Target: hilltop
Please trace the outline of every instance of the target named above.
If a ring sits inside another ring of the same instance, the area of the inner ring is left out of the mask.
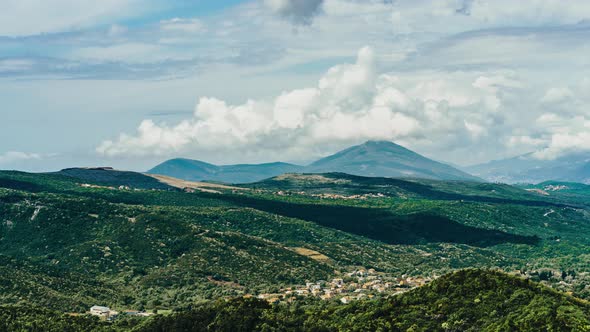
[[[136,172],[116,170],[110,167],[97,167],[87,168],[68,168],[49,174],[74,178],[89,184],[99,184],[117,187],[122,186],[139,189],[156,189],[167,190],[172,188],[172,187],[152,177]]]

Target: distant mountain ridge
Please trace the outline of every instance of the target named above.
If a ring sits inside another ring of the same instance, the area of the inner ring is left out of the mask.
[[[564,156],[551,160],[544,160],[535,158],[532,153],[501,160],[495,160],[487,163],[466,167],[465,170],[470,173],[490,181],[510,183],[538,183],[546,181],[564,181],[590,184],[590,154],[586,153],[577,153]]]
[[[215,181],[231,183],[243,183],[254,182],[287,173],[315,173],[338,172],[363,176],[422,178],[440,180],[453,180],[482,181],[480,179],[446,164],[432,160],[394,143],[387,141],[369,141],[363,144],[351,147],[316,161],[307,166],[303,166],[280,162],[272,163],[248,165],[249,164],[220,166],[196,160],[177,158],[166,161],[149,170],[148,173],[170,176],[191,181]]]
[[[202,180],[232,183],[238,183],[255,182],[267,178],[286,173],[293,173],[300,172],[305,168],[302,166],[279,162],[274,163],[256,164],[244,164],[219,166],[196,160],[177,158],[167,161],[149,170],[148,173],[155,174],[164,175],[190,181],[202,181]]]

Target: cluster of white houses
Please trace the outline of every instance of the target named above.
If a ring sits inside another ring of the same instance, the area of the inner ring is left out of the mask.
[[[295,296],[311,296],[320,298],[324,300],[336,299],[344,303],[385,294],[392,295],[404,292],[415,287],[421,286],[431,281],[432,278],[404,276],[398,278],[383,273],[379,273],[372,269],[360,269],[345,274],[345,278],[336,278],[329,282],[321,280],[316,282],[309,282],[304,286],[283,289],[280,293],[270,294],[259,294],[258,298],[266,300],[272,303],[291,298]]]
[[[281,196],[301,195],[320,198],[325,199],[342,199],[346,200],[357,199],[382,198],[386,197],[386,195],[379,193],[369,193],[363,194],[345,195],[332,193],[310,194],[303,191],[297,192],[278,191],[273,193],[276,195]]]

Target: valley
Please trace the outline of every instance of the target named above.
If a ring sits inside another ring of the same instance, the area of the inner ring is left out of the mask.
[[[250,184],[228,185],[186,181],[134,173],[130,177],[109,169],[79,169],[45,174],[0,171],[0,263],[0,300],[3,305],[43,307],[52,312],[85,313],[92,305],[105,305],[118,311],[185,312],[198,304],[221,299],[250,298],[287,305],[307,298],[345,305],[352,301],[387,301],[412,288],[426,284],[455,271],[467,268],[495,269],[548,286],[578,298],[590,298],[589,280],[590,218],[584,189],[567,194],[561,191],[546,195],[514,186],[478,182],[366,177],[337,173],[311,174],[285,174]],[[153,320],[144,318],[139,325]]]

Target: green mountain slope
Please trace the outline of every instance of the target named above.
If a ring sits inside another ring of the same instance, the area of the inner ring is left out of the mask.
[[[586,302],[557,292],[537,283],[499,272],[483,270],[463,270],[439,278],[430,284],[391,298],[357,302],[346,305],[334,301],[300,300],[290,304],[269,305],[266,301],[254,299],[238,299],[201,303],[191,310],[167,316],[155,316],[147,320],[123,320],[112,324],[102,323],[88,317],[70,317],[41,308],[11,307],[0,307],[0,329],[16,331],[30,329],[33,325],[48,331],[172,331],[377,331],[590,331],[590,305]]]
[[[521,269],[533,278],[585,297],[590,243],[590,214],[585,208],[509,186],[472,182],[368,178],[342,174],[287,175],[234,189],[221,187],[215,192],[184,192],[176,190],[122,190],[101,186],[86,187],[79,179],[61,175],[0,172],[0,254],[3,271],[17,271],[0,274],[0,287],[3,304],[41,305],[61,311],[78,311],[97,303],[123,309],[185,309],[202,300],[271,292],[316,280],[325,280],[361,268],[372,268],[393,276],[409,275],[428,276],[468,267],[498,267],[508,270]],[[560,278],[562,269],[568,278]]]

